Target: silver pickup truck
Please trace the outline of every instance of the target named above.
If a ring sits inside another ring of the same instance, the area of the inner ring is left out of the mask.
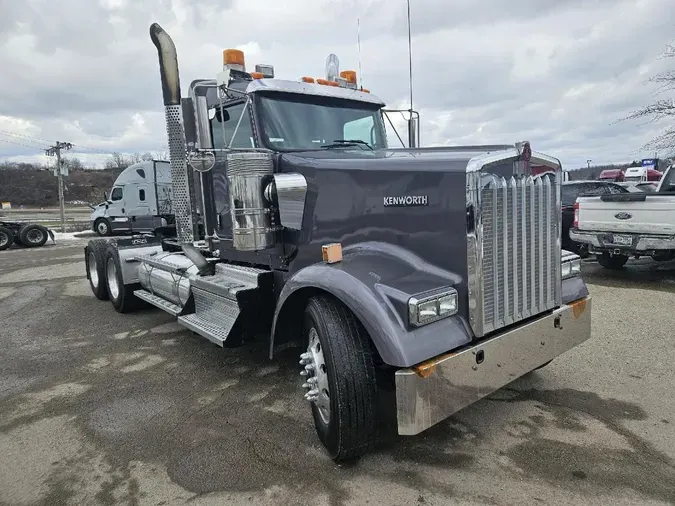
[[[621,269],[631,256],[637,257],[648,256],[660,262],[675,259],[675,170],[671,164],[665,172],[654,192],[610,194],[593,197],[578,197],[575,206],[574,224],[569,233],[570,239],[576,242],[588,244],[589,252],[596,254],[599,262],[604,268]]]

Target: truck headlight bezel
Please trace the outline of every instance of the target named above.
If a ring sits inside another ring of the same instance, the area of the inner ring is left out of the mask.
[[[580,256],[573,253],[564,254],[561,260],[561,277],[563,280],[575,277],[580,276],[581,272],[581,260]]]
[[[457,314],[458,310],[458,294],[456,289],[450,288],[429,296],[414,296],[409,299],[408,303],[409,323],[416,328]]]

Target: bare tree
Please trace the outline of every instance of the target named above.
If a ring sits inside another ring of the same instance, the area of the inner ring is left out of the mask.
[[[104,167],[107,169],[116,169],[121,170],[132,164],[131,163],[130,160],[122,154],[117,152],[111,153],[110,159],[105,162]]]
[[[670,154],[675,153],[675,97],[671,97],[659,99],[644,107],[634,111],[620,121],[635,119],[643,119],[653,123],[664,121],[667,124],[662,133],[642,147],[646,150],[663,150]],[[658,85],[655,91],[655,95],[670,94],[675,95],[675,70],[670,70],[651,77],[647,82]],[[669,44],[661,55],[659,59],[671,58],[675,60],[675,45]]]
[[[81,170],[85,167],[84,166],[80,159],[75,157],[68,157],[63,159],[63,163],[71,170]]]

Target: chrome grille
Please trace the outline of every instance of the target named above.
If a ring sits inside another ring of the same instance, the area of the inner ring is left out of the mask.
[[[468,203],[477,207],[476,231],[469,235],[469,274],[470,318],[475,334],[480,337],[490,332],[551,309],[559,305],[561,300],[559,284],[560,268],[559,211],[559,186],[553,172],[542,176],[517,175],[507,179],[493,175],[477,174],[469,178]]]

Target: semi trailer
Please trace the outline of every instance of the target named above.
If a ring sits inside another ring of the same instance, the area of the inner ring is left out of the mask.
[[[14,244],[26,247],[40,247],[44,245],[50,237],[54,243],[54,231],[39,224],[22,222],[14,220],[0,219],[0,251],[8,249]]]
[[[86,271],[93,294],[123,313],[151,304],[174,316],[179,324],[221,347],[248,335],[268,335],[270,360],[281,345],[298,347],[299,391],[309,403],[318,437],[334,461],[354,459],[369,451],[377,441],[379,420],[391,410],[399,435],[415,435],[586,341],[591,336],[591,298],[580,273],[580,257],[561,249],[561,165],[558,159],[532,150],[528,141],[505,145],[391,148],[387,145],[384,102],[359,85],[354,71],[334,72],[324,78],[277,79],[272,66],[260,65],[248,72],[242,51],[224,50],[223,68],[214,79],[193,80],[182,98],[176,50],[171,37],[155,22],[149,34],[157,50],[169,146],[175,222],[173,236],[141,234],[119,239],[94,239],[84,248]],[[531,167],[544,165],[551,169],[533,176]],[[388,397],[394,400],[384,408],[378,402]]]

